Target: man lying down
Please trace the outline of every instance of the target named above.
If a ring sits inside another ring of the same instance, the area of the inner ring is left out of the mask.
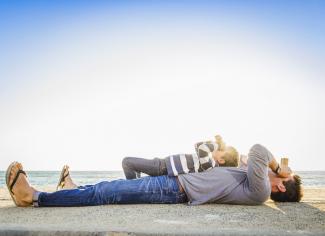
[[[281,168],[271,153],[262,145],[256,144],[250,150],[248,156],[247,170],[231,167],[224,167],[214,168],[204,172],[192,173],[176,176],[149,176],[137,179],[129,180],[123,180],[105,181],[92,185],[81,186],[75,189],[65,189],[51,193],[41,192],[32,187],[29,183],[26,175],[21,164],[17,162],[13,162],[7,169],[6,178],[7,187],[15,204],[20,207],[34,206],[37,207],[59,207],[90,206],[112,204],[171,204],[184,203],[188,202],[189,205],[197,205],[207,203],[258,205],[264,203],[270,196],[274,201],[287,202],[299,202],[303,194],[299,175],[294,175],[288,167]],[[73,182],[69,176],[68,181]]]

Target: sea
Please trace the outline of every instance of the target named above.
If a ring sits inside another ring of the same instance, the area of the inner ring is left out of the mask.
[[[80,186],[81,185],[94,184],[103,181],[119,179],[125,179],[124,175],[122,171],[70,171],[70,175],[75,183]],[[56,186],[60,175],[60,171],[28,171],[28,178],[30,183],[34,186]],[[294,172],[302,177],[303,184],[304,187],[314,187],[316,188],[325,187],[325,171],[298,171]],[[5,178],[5,171],[0,171],[0,187],[6,187]]]

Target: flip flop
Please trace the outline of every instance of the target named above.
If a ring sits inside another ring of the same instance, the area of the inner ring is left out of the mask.
[[[61,186],[63,187],[64,186],[63,182],[64,183],[66,177],[69,176],[69,166],[65,165],[64,165],[61,171],[61,172],[58,184],[57,185],[56,190],[58,191]],[[67,171],[67,173],[65,176],[65,172]]]
[[[17,165],[17,162],[14,162],[10,164],[11,165],[7,168],[6,175],[6,184],[12,199],[13,199],[14,202],[17,207],[18,205],[15,199],[14,194],[12,190],[16,182],[17,181],[20,174],[24,174],[27,178],[27,174],[21,169],[20,168],[18,172],[17,172],[15,177],[12,183],[11,184],[10,186],[9,183],[9,179],[11,170],[16,163]]]

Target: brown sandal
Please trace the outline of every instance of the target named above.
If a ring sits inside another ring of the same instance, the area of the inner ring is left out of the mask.
[[[59,188],[63,188],[64,186],[65,179],[68,175],[69,177],[69,166],[65,165],[64,165],[61,171],[60,177],[56,189],[58,192]],[[67,174],[64,173],[67,171]]]
[[[12,167],[17,164],[17,162],[13,162],[13,164],[12,162],[8,168],[7,167],[6,176],[6,184],[12,199],[13,199],[14,202],[16,206],[18,206],[14,196],[14,194],[12,190],[15,184],[18,179],[20,174],[24,174],[27,178],[27,176],[26,172],[21,169],[20,168],[18,172],[17,172],[15,177],[12,183],[9,186],[9,179]]]

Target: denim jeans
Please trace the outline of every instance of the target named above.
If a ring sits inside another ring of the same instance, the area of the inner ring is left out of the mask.
[[[153,176],[167,175],[167,167],[165,161],[165,159],[153,158],[155,159],[148,159],[132,157],[127,157],[122,160],[122,165],[126,179],[134,179],[139,178],[141,177],[141,173],[144,173],[148,175]]]
[[[185,193],[180,191],[179,188],[176,177],[163,176],[153,177],[150,176],[133,180],[122,180],[106,181],[93,185],[88,185],[77,189],[63,190],[51,193],[40,192],[36,201],[35,206],[44,207],[59,206],[63,207],[76,206],[88,206],[112,204],[139,204],[150,203],[152,204],[157,203],[172,204],[183,203],[187,201],[187,197]]]

